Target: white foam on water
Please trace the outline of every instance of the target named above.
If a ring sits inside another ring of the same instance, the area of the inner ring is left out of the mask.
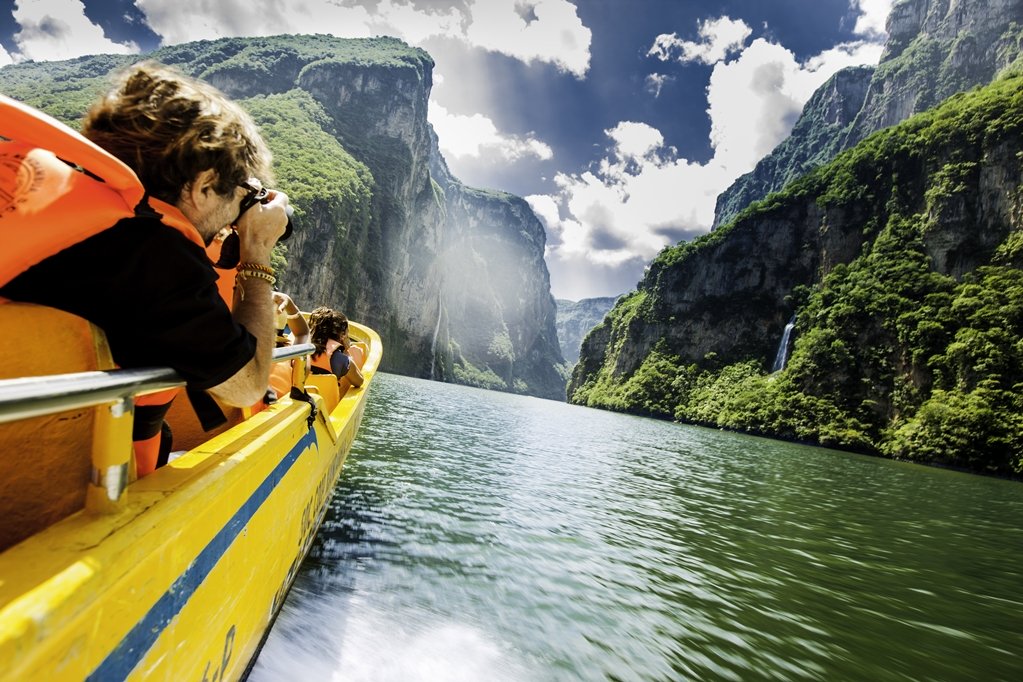
[[[249,678],[252,682],[332,680],[338,682],[474,682],[480,681],[511,682],[530,679],[522,665],[482,630],[469,624],[446,620],[434,614],[385,613],[351,599],[342,602],[326,594],[301,598],[301,608],[291,608],[286,604]]]
[[[375,623],[364,622],[346,638],[338,668],[332,678],[336,682],[476,682],[480,680],[513,680],[517,677],[509,674],[510,665],[499,648],[479,631],[460,623],[439,623],[426,626],[425,630],[417,632],[395,631],[394,624],[379,621]]]

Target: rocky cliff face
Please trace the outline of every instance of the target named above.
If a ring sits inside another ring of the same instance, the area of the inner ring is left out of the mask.
[[[519,197],[500,192],[478,190],[464,186],[451,176],[432,136],[430,160],[444,227],[430,265],[438,282],[433,306],[430,377],[520,392],[563,400],[565,381],[558,370],[563,362],[555,328],[556,310],[544,257],[546,231],[526,202]]]
[[[798,182],[776,204],[765,205],[722,230],[654,262],[633,297],[642,299],[638,310],[630,312],[618,327],[608,319],[585,339],[575,374],[568,388],[569,395],[602,371],[623,379],[636,371],[657,344],[662,344],[685,363],[714,367],[754,358],[769,370],[785,326],[805,300],[806,292],[836,268],[868,253],[877,230],[889,220],[889,201],[903,202],[901,213],[923,216],[928,224],[921,243],[934,271],[957,279],[992,261],[1002,244],[1016,239],[1023,228],[1023,166],[1018,151],[1021,141],[1016,132],[1001,140],[971,140],[970,148],[952,147],[936,159],[912,158],[861,170],[885,178],[901,178],[901,187],[878,186],[875,192],[829,201],[824,196],[828,187],[815,175]],[[1015,268],[1023,265],[1019,249],[1008,262]],[[628,301],[622,298],[616,308],[628,308]]]
[[[865,66],[845,69],[837,73],[815,92],[806,105],[790,136],[758,163],[754,170],[742,176],[727,190],[718,197],[715,210],[714,228],[732,219],[748,205],[783,187],[791,181],[830,160],[838,153],[860,110],[875,71],[874,67]]]
[[[850,148],[870,134],[933,107],[951,95],[991,81],[996,74],[1023,54],[1023,0],[902,0],[894,6],[887,23],[888,37],[883,55],[875,71],[860,67],[839,72],[809,100],[790,137],[758,164],[752,172],[739,178],[717,201],[714,228],[728,222],[753,201],[760,200],[807,171],[832,159],[838,152]]]
[[[1023,77],[1018,66],[992,84],[948,99],[940,106],[871,136],[765,201],[754,204],[731,223],[695,241],[664,250],[652,264],[636,292],[620,299],[604,321],[587,336],[568,388],[569,400],[587,405],[643,413],[993,471],[1023,471],[1016,446],[1023,375],[1023,304],[1023,156]],[[795,318],[796,336],[789,368],[770,375],[786,323]]]
[[[842,148],[849,148],[874,131],[893,125],[916,113],[933,107],[951,95],[991,81],[996,74],[1019,56],[1023,0],[904,0],[894,6],[887,23],[889,35],[882,58],[856,120],[842,143]]]
[[[331,302],[344,308],[353,319],[364,320],[382,334],[386,350],[383,369],[411,375],[563,400],[565,383],[558,370],[562,360],[554,326],[555,308],[544,258],[545,231],[526,203],[516,196],[467,188],[448,173],[426,115],[434,65],[427,54],[393,40],[382,41],[389,57],[371,62],[346,56],[354,42],[323,38],[314,55],[277,59],[269,74],[239,66],[214,70],[204,77],[231,96],[252,98],[297,88],[309,94],[329,118],[328,128],[349,154],[368,169],[372,188],[367,208],[368,219],[346,220],[328,211],[310,210],[289,247],[289,266],[282,285],[304,303]]]
[[[677,263],[655,262],[639,286],[644,308],[620,328],[606,322],[586,338],[568,392],[569,396],[613,358],[613,375],[623,378],[635,372],[657,344],[662,342],[685,363],[728,363],[747,358],[773,358],[783,329],[794,307],[785,300],[797,285],[812,283],[825,270],[837,263],[851,261],[861,244],[854,226],[864,217],[847,207],[830,213],[822,210],[812,201],[792,202],[756,219],[741,220],[729,230],[727,238],[709,242]]]
[[[599,324],[614,305],[616,298],[612,297],[603,297],[579,300],[581,301],[556,300],[557,308],[557,332],[561,348],[567,363],[573,364],[579,360],[579,352],[583,339],[593,328]]]

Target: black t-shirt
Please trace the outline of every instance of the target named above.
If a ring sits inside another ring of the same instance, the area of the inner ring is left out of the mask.
[[[149,218],[129,218],[102,232],[43,260],[0,288],[0,295],[15,301],[30,302],[55,307],[88,319],[105,331],[115,363],[124,368],[168,366],[178,371],[193,389],[209,389],[234,375],[255,355],[256,339],[234,320],[216,287],[217,276],[204,250],[177,231]]]

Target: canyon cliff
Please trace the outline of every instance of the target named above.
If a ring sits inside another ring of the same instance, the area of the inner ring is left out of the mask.
[[[563,363],[555,329],[555,307],[544,257],[545,231],[524,200],[512,195],[466,187],[449,173],[426,115],[434,65],[428,54],[394,39],[345,40],[326,36],[282,36],[194,42],[162,49],[148,56],[213,84],[250,111],[274,152],[278,186],[288,192],[296,207],[295,232],[277,265],[283,272],[279,285],[306,310],[321,304],[335,307],[380,332],[385,348],[382,369],[408,375],[564,400]],[[0,90],[75,124],[95,95],[109,82],[109,74],[139,58],[101,55],[62,62],[18,64],[0,70]]]
[[[654,260],[636,292],[620,299],[606,318],[586,338],[568,390],[570,402],[1005,474],[1023,474],[1023,160],[1023,65],[1008,60],[994,83],[947,98],[941,105],[872,134],[702,238],[666,249]],[[915,2],[897,4],[888,55],[906,55],[924,30],[951,26],[982,31],[992,42],[975,41],[965,33],[953,43],[976,45],[970,55],[1019,55],[1017,46],[1006,52],[992,36],[1015,35],[1016,25],[991,23],[990,10],[1014,18],[1021,3]],[[838,76],[821,90],[807,107],[852,141],[891,119],[846,106],[866,87],[866,102],[922,102],[917,86],[934,76],[930,69],[900,75],[905,91],[877,77],[884,64],[867,80],[868,68]],[[778,373],[770,372],[786,325],[795,317],[795,339],[787,367]],[[869,111],[907,113],[901,105],[877,105]],[[799,158],[812,159],[818,150],[809,149]],[[945,58],[926,64],[953,64]]]
[[[713,225],[715,229],[735,218],[745,207],[782,188],[791,181],[828,161],[874,132],[899,123],[914,114],[930,109],[954,94],[987,83],[1019,56],[1023,47],[1023,0],[898,0],[886,23],[888,38],[878,67],[854,67],[838,72],[811,97],[788,138],[718,197]]]
[[[578,361],[580,348],[585,335],[602,320],[615,303],[616,297],[599,297],[574,301],[560,299],[556,300],[557,308],[557,317],[556,324],[559,341],[566,361],[570,366]]]

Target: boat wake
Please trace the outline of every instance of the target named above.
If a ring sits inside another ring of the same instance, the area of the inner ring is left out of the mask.
[[[404,609],[401,621],[349,595],[297,594],[292,592],[249,678],[253,682],[275,682],[281,680],[332,680],[336,682],[474,682],[485,679],[500,682],[515,682],[529,679],[524,670],[495,642],[469,624],[439,621],[431,613],[411,618]]]

